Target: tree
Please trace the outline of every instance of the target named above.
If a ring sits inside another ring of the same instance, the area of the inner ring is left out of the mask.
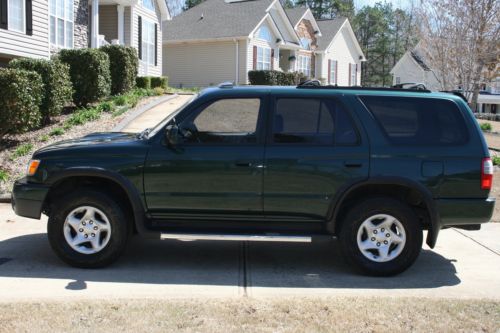
[[[422,0],[423,4],[420,13],[422,23],[420,33],[422,46],[441,80],[442,89],[450,89],[461,88],[466,96],[471,102],[471,109],[476,110],[478,94],[485,78],[484,74],[488,68],[495,67],[499,57],[500,23],[500,2],[496,0]]]
[[[315,18],[319,19],[341,17],[346,17],[351,20],[354,16],[354,4],[353,0],[297,0],[295,3],[296,6],[308,6],[311,10]]]
[[[205,0],[187,0],[185,1],[184,10],[187,10],[203,2]]]
[[[415,31],[416,22],[414,18],[413,7],[408,10],[403,10],[398,8],[394,9],[390,3],[377,3],[373,6],[366,6],[359,10],[354,19],[353,26],[358,40],[367,60],[363,65],[361,81],[362,85],[367,86],[387,86],[392,84],[392,78],[390,71],[395,64],[407,50],[411,49],[416,44]]]

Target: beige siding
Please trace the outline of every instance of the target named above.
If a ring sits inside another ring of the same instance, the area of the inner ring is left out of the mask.
[[[360,55],[356,49],[352,39],[346,27],[344,27],[335,39],[325,55],[322,57],[321,70],[321,76],[317,77],[327,80],[328,78],[328,59],[339,61],[338,62],[337,84],[341,86],[349,86],[349,64],[357,64],[357,84],[360,85],[361,73],[361,62],[359,59]]]
[[[424,83],[428,89],[433,90],[442,90],[439,82],[431,71],[424,71],[415,61],[407,51],[391,71],[391,74],[393,74],[393,84],[396,84],[396,78],[399,77],[400,79],[400,83]]]
[[[4,55],[16,57],[49,58],[49,43],[48,10],[48,0],[33,0],[33,35],[31,36],[18,32],[0,29],[0,55]]]
[[[236,48],[234,40],[225,42],[219,42],[171,44],[162,46],[165,60],[163,64],[163,74],[169,77],[169,81],[172,86],[195,87],[204,87],[216,85],[222,82],[229,81],[234,81],[236,76]]]
[[[108,5],[102,6],[102,4],[99,8],[99,34],[105,36],[105,40],[110,43],[114,39],[118,39],[118,20],[117,5]]]
[[[131,45],[130,33],[131,23],[130,24],[131,18],[131,8],[130,6],[126,6],[124,10],[124,34],[125,44],[129,46]]]
[[[247,63],[246,72],[253,70],[253,46],[267,47],[273,49],[274,49],[273,68],[277,70],[279,67],[279,45],[274,42],[271,43],[265,40],[257,38],[253,38],[248,40],[247,47]],[[273,42],[279,37],[274,34],[272,29],[268,26],[269,29],[273,37]],[[248,81],[248,74],[247,76],[247,83]]]
[[[161,15],[158,6],[155,1],[156,7],[155,13],[148,9],[143,7],[141,0],[133,9],[133,28],[131,36],[132,36],[132,46],[138,48],[138,17],[141,16],[143,20],[147,20],[157,24],[157,66],[145,64],[143,61],[140,61],[139,68],[139,75],[158,76],[162,76],[162,34]]]
[[[248,82],[247,69],[247,46],[248,44],[246,40],[240,40],[238,41],[239,61],[239,79],[238,84],[247,84]]]

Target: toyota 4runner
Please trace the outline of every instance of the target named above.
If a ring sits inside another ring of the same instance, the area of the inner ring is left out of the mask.
[[[102,267],[115,261],[125,249],[132,234],[163,239],[199,239],[309,242],[317,237],[338,237],[343,256],[357,269],[370,275],[392,275],[404,271],[417,259],[423,242],[423,231],[427,230],[426,243],[434,248],[440,229],[452,227],[476,230],[491,218],[495,200],[489,196],[492,183],[493,167],[483,135],[471,111],[461,98],[452,94],[410,90],[320,86],[278,87],[236,87],[226,85],[206,89],[155,127],[139,134],[121,133],[99,133],[50,145],[35,152],[29,165],[27,176],[14,184],[12,205],[18,215],[39,219],[42,213],[48,215],[48,239],[55,253],[68,264],[80,267]]]

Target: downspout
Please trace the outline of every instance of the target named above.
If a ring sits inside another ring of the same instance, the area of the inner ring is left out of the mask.
[[[234,39],[235,43],[235,50],[236,52],[235,57],[235,62],[236,66],[235,71],[235,83],[233,84],[237,85],[239,81],[239,41],[236,39]]]

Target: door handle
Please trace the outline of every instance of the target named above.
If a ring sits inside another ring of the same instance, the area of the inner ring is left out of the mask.
[[[345,161],[344,164],[345,167],[350,168],[358,168],[362,167],[362,163],[361,162],[351,161]]]
[[[236,161],[235,164],[235,166],[240,167],[250,167],[252,166],[252,162],[248,161]]]

